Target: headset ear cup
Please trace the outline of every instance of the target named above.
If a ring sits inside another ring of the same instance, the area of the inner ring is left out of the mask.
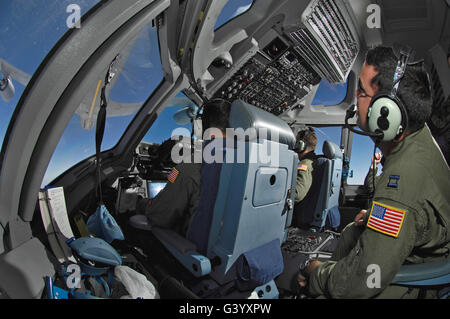
[[[397,98],[391,98],[387,93],[382,93],[374,96],[369,107],[368,118],[368,123],[369,131],[373,133],[382,131],[384,135],[381,141],[390,141],[395,139],[405,128],[404,119],[401,103]]]
[[[303,140],[299,140],[296,144],[296,148],[295,146],[297,152],[300,153],[304,151],[306,147],[306,145],[304,141]]]

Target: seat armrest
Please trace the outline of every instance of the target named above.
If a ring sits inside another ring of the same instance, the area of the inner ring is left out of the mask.
[[[152,229],[153,234],[180,263],[196,277],[201,277],[211,273],[211,263],[208,258],[196,252],[196,245],[172,230],[154,227]]]
[[[177,233],[169,229],[165,229],[157,227],[153,227],[152,231],[155,236],[162,242],[171,245],[175,249],[181,253],[185,254],[191,251],[196,251],[196,245],[190,241],[183,237]]]
[[[169,229],[165,229],[157,227],[153,227],[149,224],[148,220],[145,215],[135,215],[130,218],[129,223],[132,227],[138,229],[147,231],[151,231],[160,241],[171,245],[175,249],[183,254],[189,251],[196,251],[196,245],[185,238],[181,236],[177,233]]]
[[[406,285],[437,285],[446,284],[450,283],[450,262],[447,258],[446,260],[438,262],[418,264],[407,265],[403,265],[400,270],[397,274],[392,282],[393,284]]]
[[[151,231],[153,234],[174,257],[188,270],[196,277],[200,277],[209,274],[211,271],[211,263],[209,259],[202,255],[196,252],[196,245],[172,230],[156,227],[152,227],[149,223],[145,215],[135,215],[130,218],[129,224],[134,228],[146,231]]]

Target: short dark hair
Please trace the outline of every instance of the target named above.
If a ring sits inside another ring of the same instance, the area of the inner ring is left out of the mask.
[[[210,128],[218,128],[224,132],[229,126],[229,117],[231,109],[231,102],[221,99],[214,99],[206,102],[203,107],[202,122],[203,130]]]
[[[414,132],[422,128],[431,115],[432,107],[432,101],[429,80],[427,73],[424,69],[422,62],[417,64],[408,65],[399,86],[397,94],[398,98],[404,103],[408,117],[408,130]],[[378,74],[372,80],[371,84],[377,86],[378,92],[385,91],[392,91],[394,73],[397,66],[398,60],[392,48],[379,46],[368,51],[366,57],[366,64],[374,66]]]
[[[310,128],[308,129],[302,130],[297,133],[297,141],[303,140],[305,143],[307,148],[312,149],[310,150],[315,150],[316,147],[318,142],[317,137],[314,131],[314,129]]]

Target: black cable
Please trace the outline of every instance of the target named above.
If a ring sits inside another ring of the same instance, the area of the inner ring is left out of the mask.
[[[194,163],[195,153],[194,137],[195,123],[195,119],[193,118],[191,118],[191,152],[191,163]]]
[[[367,132],[359,130],[354,129],[348,122],[349,119],[355,116],[356,112],[356,107],[357,106],[353,105],[347,109],[345,119],[345,124],[344,126],[354,133],[361,135],[372,137],[375,139],[375,144],[376,144],[383,139],[384,135],[384,133],[380,130],[375,131],[377,132]]]
[[[372,167],[373,171],[372,178],[372,189],[370,195],[370,197],[372,200],[375,192],[375,184],[376,166],[376,162],[375,158],[376,154],[377,143],[374,143],[373,160]]]
[[[345,122],[345,127],[347,128],[354,133],[361,135],[372,137],[374,139],[373,164],[372,189],[369,194],[370,198],[372,199],[374,195],[375,191],[375,173],[376,175],[375,168],[376,168],[375,161],[376,150],[377,146],[382,139],[384,135],[384,133],[380,131],[378,132],[366,132],[354,129],[349,125],[348,120],[353,117],[356,113],[356,109],[355,105],[352,105],[351,107],[347,109],[346,113]]]
[[[104,134],[106,119],[106,110],[107,106],[106,91],[106,87],[108,86],[115,75],[113,71],[113,67],[115,63],[118,59],[120,55],[118,54],[111,62],[109,66],[108,70],[105,76],[105,80],[101,91],[100,108],[97,116],[96,133],[95,140],[96,138],[96,163],[97,179],[97,183],[96,192],[98,191],[97,197],[99,198],[99,204],[102,205],[103,203],[101,183],[101,167],[100,158],[101,146]]]

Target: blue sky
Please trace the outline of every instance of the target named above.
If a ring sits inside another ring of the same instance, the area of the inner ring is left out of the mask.
[[[0,0],[0,57],[24,72],[32,75],[50,50],[58,40],[68,29],[66,19],[71,14],[65,11],[69,4],[75,3],[79,5],[83,14],[99,1],[97,0],[60,0],[56,1],[42,0]],[[122,72],[110,96],[114,101],[127,103],[144,102],[149,94],[162,81],[162,70],[159,62],[158,47],[148,45],[155,42],[155,32],[149,27],[141,33],[133,48]],[[95,128],[89,131],[81,129],[79,116],[75,114],[69,123],[56,149],[43,182],[45,184],[62,172],[95,152]],[[369,138],[359,137],[354,139],[352,168],[355,173],[355,177],[348,182],[361,183],[370,164],[370,155],[373,145]],[[159,143],[170,137],[172,131],[176,126],[172,119],[173,114],[182,107],[169,107],[164,110],[147,134],[144,140]],[[108,117],[102,149],[108,149],[115,145],[133,117],[133,114],[121,117]],[[14,98],[7,103],[0,98],[0,143],[2,143],[11,117],[25,87],[13,80],[16,91]],[[323,81],[313,104],[334,104],[342,100],[345,94],[345,85],[333,86]],[[252,0],[231,0],[219,16],[216,28],[232,17],[246,11],[251,6]],[[332,128],[321,128],[317,130],[319,141],[318,153],[321,153],[321,145],[326,138],[340,144],[340,128]],[[190,128],[189,124],[183,127]]]

